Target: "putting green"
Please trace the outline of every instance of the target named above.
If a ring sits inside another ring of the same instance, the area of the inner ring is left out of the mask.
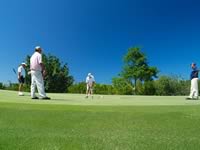
[[[8,91],[0,90],[0,102],[14,103],[18,103],[39,104],[51,104],[72,105],[88,105],[117,106],[121,106],[148,105],[152,106],[153,105],[198,105],[200,104],[200,100],[185,100],[185,96],[133,96],[113,95],[94,95],[92,99],[92,97],[87,98],[86,99],[84,94],[54,94],[48,93],[48,96],[52,97],[51,98],[51,100],[32,100],[30,97],[30,93],[25,93],[25,96],[19,96],[17,95],[18,93],[14,91]]]
[[[200,144],[200,101],[186,101],[185,97],[179,96],[163,97],[165,96],[119,96],[95,95],[93,99],[89,98],[85,100],[85,95],[75,94],[48,94],[53,100],[30,100],[30,93],[25,93],[25,96],[18,96],[17,92],[9,91],[0,91],[0,150],[11,150],[15,149],[26,150],[108,150],[199,150]]]

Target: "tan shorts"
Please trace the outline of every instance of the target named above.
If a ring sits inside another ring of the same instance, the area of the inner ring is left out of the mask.
[[[93,90],[93,86],[87,84],[87,90]]]

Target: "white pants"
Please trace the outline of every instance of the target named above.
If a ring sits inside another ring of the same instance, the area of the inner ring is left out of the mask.
[[[89,84],[87,84],[87,94],[86,92],[87,95],[92,94],[93,94],[93,86]]]
[[[44,89],[44,84],[43,77],[41,71],[33,71],[32,69],[31,74],[31,96],[32,98],[36,97],[35,92],[36,85],[37,87],[38,92],[41,97],[46,97],[46,95]]]
[[[193,78],[191,81],[191,85],[190,96],[188,97],[193,98],[198,98],[198,78]]]

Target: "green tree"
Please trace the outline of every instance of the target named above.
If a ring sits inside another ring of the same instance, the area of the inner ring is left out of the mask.
[[[124,56],[124,59],[125,65],[121,74],[121,76],[127,80],[131,85],[135,87],[136,93],[137,91],[137,80],[140,80],[142,83],[146,81],[150,81],[154,79],[152,78],[157,78],[158,69],[156,67],[152,67],[148,65],[147,59],[144,53],[142,53],[140,48],[136,47],[133,47],[128,49],[128,53]]]
[[[161,75],[163,76],[160,76],[158,80],[155,81],[156,95],[188,95],[190,90],[190,81],[182,79],[180,76],[170,75],[172,76]]]
[[[5,88],[4,84],[0,82],[0,89],[5,89]]]
[[[144,82],[144,93],[142,94],[147,95],[155,95],[156,94],[155,81],[148,81]]]
[[[84,82],[79,82],[81,83],[76,83],[72,85],[68,88],[68,92],[71,93],[76,93],[85,94],[86,92],[86,83]]]
[[[144,95],[144,87],[142,82],[140,81],[142,80],[137,80],[136,84],[137,90],[137,94],[140,95]]]
[[[96,83],[94,89],[95,94],[107,94],[111,95],[115,93],[114,87],[111,85],[104,84],[100,84]]]
[[[115,92],[116,94],[125,95],[132,95],[134,92],[134,88],[130,83],[129,84],[127,80],[121,77],[116,77],[112,79],[112,83],[114,87],[116,92]]]
[[[30,71],[30,58],[31,58],[28,54],[26,57],[26,61],[27,67],[25,69],[25,84],[28,86],[30,86],[31,82],[31,75],[27,73]],[[30,90],[30,87],[29,88]]]
[[[69,69],[67,65],[68,64],[62,64],[59,59],[59,58],[50,54],[48,55],[43,54],[42,56],[43,58],[43,62],[45,65],[47,73],[47,75],[45,78],[45,88],[47,92],[56,92],[61,93],[68,92],[68,87],[72,85],[74,80],[72,76],[70,75],[69,74]],[[30,67],[30,56],[27,56],[26,61],[28,70]],[[26,75],[26,80],[27,84],[29,84],[31,83],[31,79],[30,75]]]
[[[94,93],[97,94],[107,94],[112,95],[110,94],[115,94],[115,90],[113,86],[112,85],[102,84],[96,83],[94,87]],[[69,93],[76,93],[85,94],[86,92],[86,84],[85,82],[82,82],[74,84],[69,87]]]

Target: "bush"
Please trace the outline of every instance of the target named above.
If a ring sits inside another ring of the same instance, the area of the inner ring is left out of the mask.
[[[156,92],[155,83],[154,81],[146,81],[144,84],[144,93],[142,94],[147,95],[155,95]]]
[[[113,86],[112,85],[100,84],[96,84],[94,88],[94,93],[97,94],[102,94],[111,95],[115,94],[115,90]]]
[[[122,78],[113,78],[112,82],[113,84],[114,89],[115,93],[114,91],[115,94],[124,95],[133,95],[135,91],[134,90],[133,86],[124,79]]]
[[[5,87],[3,83],[0,83],[0,89],[5,89]]]
[[[100,84],[96,83],[94,87],[94,94],[104,94],[108,95],[108,94],[112,95],[110,94],[115,94],[115,90],[113,86],[112,85]],[[86,84],[85,82],[82,82],[74,84],[68,88],[68,92],[71,93],[76,93],[85,94],[86,92]]]
[[[68,92],[71,93],[78,93],[82,94],[86,93],[86,83],[84,82],[79,82],[81,83],[77,83],[72,85],[68,88]]]
[[[156,95],[187,95],[189,92],[190,86],[189,81],[181,79],[180,77],[174,76],[162,76],[157,80],[155,81]]]

